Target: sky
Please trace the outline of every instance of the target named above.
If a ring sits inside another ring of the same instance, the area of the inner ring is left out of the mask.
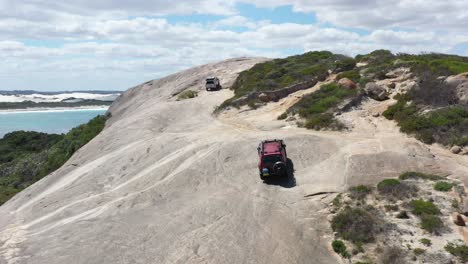
[[[42,91],[73,90],[124,90],[135,85],[198,65],[228,58],[244,56],[256,56],[278,58],[314,50],[326,50],[351,56],[379,49],[410,53],[431,52],[447,53],[468,56],[468,0],[393,0],[189,0],[0,0],[0,90],[19,90],[30,89]]]

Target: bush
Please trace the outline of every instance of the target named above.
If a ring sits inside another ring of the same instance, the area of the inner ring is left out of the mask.
[[[346,71],[338,74],[336,78],[338,80],[342,79],[343,78],[347,78],[351,80],[356,83],[360,83],[359,82],[361,78],[359,71],[355,70],[349,70],[351,71]]]
[[[189,90],[185,90],[187,91],[184,91],[178,95],[177,100],[183,100],[187,99],[194,98],[199,95],[197,91]]]
[[[415,248],[414,250],[413,248],[413,253],[416,255],[421,255],[425,253],[426,251],[425,249],[419,248]]]
[[[378,183],[377,188],[378,192],[382,195],[395,198],[397,199],[401,199],[409,197],[415,195],[417,189],[415,186],[411,186],[405,183],[401,182],[397,179],[385,179]]]
[[[345,258],[348,258],[350,256],[348,252],[347,251],[346,245],[340,240],[334,240],[332,243],[332,247],[335,252],[339,254]]]
[[[468,262],[468,246],[466,245],[457,245],[453,243],[449,243],[444,247],[446,251],[453,255],[458,257],[461,261],[465,263]]]
[[[422,214],[421,216],[420,214],[421,224],[421,228],[431,233],[439,233],[443,227],[443,223],[439,216],[435,215],[426,214]]]
[[[374,241],[375,235],[381,231],[379,225],[379,221],[374,214],[366,210],[359,208],[355,208],[347,207],[335,215],[332,220],[332,229],[337,232],[339,236],[346,240],[349,240],[355,243],[360,242],[365,243]]]
[[[372,191],[370,187],[365,185],[360,185],[352,187],[349,189],[351,197],[354,199],[364,199],[367,195],[371,193],[371,191]]]
[[[431,240],[426,238],[423,238],[419,240],[420,242],[421,243],[426,246],[428,247],[432,245]]]
[[[443,222],[439,217],[440,211],[436,205],[431,202],[422,200],[411,200],[410,205],[414,214],[419,216],[421,221],[421,228],[431,233],[439,233],[443,226]]]
[[[412,200],[410,203],[411,208],[412,206],[412,211],[414,214],[419,216],[424,214],[431,215],[436,215],[440,213],[440,211],[436,205],[429,201],[419,200]]]
[[[318,130],[327,129],[339,131],[344,129],[345,128],[344,124],[343,124],[334,118],[332,114],[319,114],[312,116],[307,119],[305,124],[305,128],[310,129]]]
[[[453,186],[453,184],[448,182],[442,181],[440,181],[434,184],[434,189],[438,191],[447,192],[451,190]]]
[[[319,90],[303,97],[293,106],[287,110],[288,113],[299,114],[301,117],[306,119],[305,127],[309,129],[314,129],[318,130],[326,128],[334,130],[340,130],[344,128],[344,125],[334,118],[333,113],[336,109],[338,105],[346,99],[351,98],[358,95],[356,89],[347,89],[340,86],[336,83],[329,83],[331,84],[322,85]]]
[[[278,120],[283,120],[287,118],[288,114],[286,112],[282,114],[277,117]]]
[[[334,198],[332,202],[333,206],[337,207],[337,208],[341,207],[342,203],[342,195],[341,193],[339,194]]]
[[[440,180],[444,179],[444,177],[436,175],[430,174],[421,173],[419,172],[409,171],[401,174],[399,177],[400,180],[413,179],[420,179],[436,181],[436,180]]]
[[[405,258],[405,254],[402,249],[398,248],[400,247],[391,246],[386,248],[385,249],[380,258],[379,264],[380,263],[385,264],[406,264]]]

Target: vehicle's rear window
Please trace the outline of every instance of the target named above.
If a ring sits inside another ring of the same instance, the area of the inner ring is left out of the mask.
[[[275,163],[279,161],[281,161],[281,157],[278,155],[267,155],[269,156],[264,156],[263,159],[263,163]]]

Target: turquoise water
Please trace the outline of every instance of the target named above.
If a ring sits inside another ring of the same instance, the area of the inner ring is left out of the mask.
[[[0,113],[0,137],[3,137],[7,133],[19,130],[34,131],[50,133],[66,133],[72,128],[87,122],[91,119],[100,114],[104,114],[107,110],[87,109],[85,110],[81,109],[79,110],[49,111],[33,112],[22,112]]]

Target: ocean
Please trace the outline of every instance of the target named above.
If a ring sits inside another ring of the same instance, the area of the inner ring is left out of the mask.
[[[0,112],[0,138],[4,136],[7,133],[20,130],[31,131],[35,131],[49,133],[66,133],[74,127],[87,122],[96,116],[105,113],[107,109],[68,109],[66,110],[48,110],[20,112]]]

